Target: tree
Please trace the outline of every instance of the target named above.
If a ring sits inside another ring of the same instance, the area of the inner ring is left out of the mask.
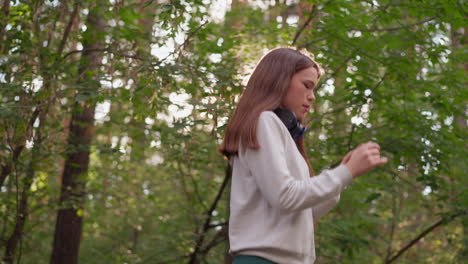
[[[77,86],[81,88],[76,95],[72,111],[68,141],[68,151],[63,173],[59,208],[58,212],[51,260],[51,264],[68,263],[78,263],[78,255],[81,237],[83,209],[86,193],[86,175],[89,165],[90,145],[94,135],[94,119],[96,103],[95,96],[100,86],[98,73],[101,62],[104,39],[104,28],[105,24],[101,10],[105,9],[104,1],[97,1],[95,6],[91,6],[86,22],[87,29],[87,35],[84,40],[82,55],[78,72]]]

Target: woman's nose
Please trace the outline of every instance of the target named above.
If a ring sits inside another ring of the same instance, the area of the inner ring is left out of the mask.
[[[310,91],[307,95],[307,100],[311,101],[315,101],[315,96],[313,91]]]

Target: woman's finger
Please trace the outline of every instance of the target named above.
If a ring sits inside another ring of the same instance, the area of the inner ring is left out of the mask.
[[[376,143],[374,142],[369,142],[365,144],[367,145],[366,146],[370,149],[376,149],[380,150],[380,146]]]
[[[387,163],[388,159],[386,157],[382,157],[378,156],[377,157],[373,157],[372,162],[372,167],[376,167],[384,164]]]
[[[380,156],[380,151],[377,149],[374,148],[372,149],[367,150],[367,154],[371,156]]]
[[[378,165],[380,165],[384,164],[388,162],[388,158],[386,157],[381,157],[380,160],[380,164]]]

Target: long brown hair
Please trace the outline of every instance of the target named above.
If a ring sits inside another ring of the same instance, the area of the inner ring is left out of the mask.
[[[219,149],[222,154],[228,157],[233,155],[237,155],[241,144],[243,148],[250,148],[255,150],[260,148],[256,135],[256,131],[259,117],[262,111],[271,111],[279,107],[283,98],[287,92],[292,78],[297,72],[313,66],[318,72],[318,79],[321,75],[321,68],[313,59],[312,55],[305,51],[301,51],[291,48],[278,48],[271,51],[262,58],[255,68],[240,99],[236,109],[227,126],[225,133],[224,139]],[[309,162],[305,149],[303,136],[296,143],[298,149],[306,161],[309,167],[310,175],[315,175]]]

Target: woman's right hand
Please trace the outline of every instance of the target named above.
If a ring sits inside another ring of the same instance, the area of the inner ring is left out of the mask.
[[[347,166],[351,173],[354,179],[355,178],[369,171],[373,168],[384,164],[388,161],[387,158],[380,156],[380,146],[376,143],[372,142],[368,142],[360,145],[356,148],[348,153],[343,159],[341,163]]]

